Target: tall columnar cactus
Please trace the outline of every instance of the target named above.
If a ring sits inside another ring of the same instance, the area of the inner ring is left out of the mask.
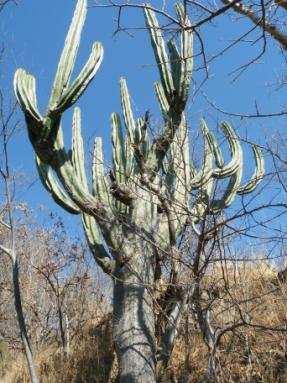
[[[190,224],[196,231],[196,226],[206,215],[220,212],[231,204],[237,194],[250,193],[262,178],[264,170],[263,158],[258,147],[253,146],[256,169],[250,181],[241,187],[243,157],[240,142],[232,127],[225,122],[220,125],[230,147],[231,160],[225,165],[219,145],[203,119],[201,125],[204,142],[202,169],[196,169],[190,160],[188,126],[185,116],[193,64],[191,24],[182,5],[176,5],[176,11],[181,28],[180,47],[172,40],[166,44],[154,11],[149,6],[145,6],[145,18],[161,80],[155,84],[155,91],[163,118],[163,132],[154,139],[149,134],[149,114],[135,119],[126,80],[122,78],[120,82],[122,117],[114,112],[111,117],[112,169],[107,174],[104,164],[101,138],[95,138],[92,173],[92,185],[88,183],[85,170],[84,148],[81,133],[81,113],[78,107],[74,109],[72,127],[72,150],[65,151],[61,122],[62,114],[77,101],[95,76],[103,57],[103,49],[100,43],[94,43],[89,59],[74,81],[70,81],[78,49],[87,7],[86,0],[78,0],[73,19],[68,32],[56,74],[46,114],[42,116],[37,107],[35,78],[22,69],[16,70],[14,82],[15,94],[25,116],[29,137],[35,152],[37,166],[42,183],[57,203],[70,213],[81,215],[83,225],[90,248],[99,266],[114,279],[114,333],[120,365],[121,382],[155,382],[156,357],[163,359],[170,355],[179,319],[182,296],[173,299],[166,310],[168,318],[159,351],[157,353],[154,331],[156,317],[153,311],[153,292],[157,281],[161,274],[162,263],[170,263],[173,283],[178,279],[180,256],[177,246],[183,228]],[[226,178],[230,179],[221,199],[215,199],[214,194],[216,180]]]

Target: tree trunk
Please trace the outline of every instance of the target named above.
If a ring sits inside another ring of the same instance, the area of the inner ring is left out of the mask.
[[[154,279],[154,275],[151,256],[141,253],[134,253],[131,260],[123,266],[117,269],[114,287],[114,309],[113,322],[114,338],[119,364],[119,383],[156,383],[155,338],[155,324],[153,308],[152,289]]]
[[[62,303],[58,295],[57,297],[57,307],[59,323],[60,334],[61,344],[65,355],[66,353],[67,355],[67,347],[66,336],[64,328],[64,324],[63,322],[64,320],[62,308]]]
[[[24,348],[28,366],[31,383],[39,383],[34,362],[32,350],[27,331],[22,305],[20,288],[19,279],[19,267],[17,257],[13,262],[13,276],[14,296],[14,300],[17,317],[21,337]]]

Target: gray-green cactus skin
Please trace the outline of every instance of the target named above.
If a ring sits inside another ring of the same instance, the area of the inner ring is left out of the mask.
[[[230,147],[231,160],[225,164],[219,145],[204,120],[200,123],[204,141],[204,151],[201,169],[196,169],[190,160],[188,126],[185,116],[193,65],[193,40],[191,24],[182,5],[176,4],[176,11],[181,28],[180,47],[172,40],[166,44],[154,11],[147,5],[145,9],[145,18],[161,80],[154,86],[163,120],[163,133],[153,139],[149,134],[149,115],[135,119],[132,109],[131,100],[125,79],[120,79],[120,92],[123,117],[114,112],[111,117],[112,167],[109,171],[105,168],[101,138],[95,138],[91,185],[87,180],[85,168],[85,152],[81,132],[81,113],[78,107],[74,109],[72,127],[72,150],[65,151],[61,122],[62,114],[79,99],[96,74],[103,57],[103,49],[100,43],[94,43],[90,56],[75,80],[70,80],[74,66],[87,9],[87,0],[78,0],[58,66],[46,114],[42,116],[37,107],[36,82],[34,77],[21,68],[16,71],[14,81],[15,94],[25,116],[29,137],[35,152],[37,166],[42,183],[57,203],[70,213],[81,215],[83,225],[90,248],[98,265],[115,279],[114,299],[115,337],[120,364],[122,381],[155,382],[155,353],[153,304],[151,295],[146,286],[153,287],[158,277],[159,259],[167,258],[175,251],[182,229],[190,224],[196,231],[196,226],[206,215],[220,212],[231,204],[237,195],[252,192],[264,174],[264,162],[259,148],[254,145],[255,171],[249,182],[241,186],[243,158],[240,142],[233,128],[226,121],[220,125]],[[214,198],[214,186],[218,179],[230,180],[223,195],[219,200]],[[132,341],[125,335],[131,333],[132,324],[140,330],[132,330]],[[145,357],[139,358],[135,350]],[[141,306],[142,316],[137,315]]]

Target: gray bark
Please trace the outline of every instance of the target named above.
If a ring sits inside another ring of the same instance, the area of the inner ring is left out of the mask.
[[[195,311],[199,326],[201,330],[204,341],[209,349],[208,366],[206,374],[206,378],[208,382],[218,382],[217,376],[217,372],[218,366],[216,355],[217,349],[217,339],[215,331],[211,325],[210,316],[210,308],[208,307],[203,309],[201,303],[201,293],[200,288],[198,283],[197,283],[194,290],[193,299],[193,306]]]
[[[118,266],[116,273],[114,287],[114,308],[113,325],[115,345],[119,363],[119,383],[156,383],[155,338],[155,324],[151,290],[154,278],[152,264],[150,255],[143,252],[135,252],[129,262],[122,266]]]
[[[17,257],[13,262],[13,278],[14,296],[14,300],[20,332],[21,337],[24,348],[28,366],[31,383],[39,383],[34,362],[32,350],[27,331],[23,310],[21,298],[19,279],[19,269]]]

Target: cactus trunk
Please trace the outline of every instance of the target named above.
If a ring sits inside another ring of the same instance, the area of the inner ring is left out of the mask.
[[[114,288],[114,337],[119,364],[119,383],[142,383],[147,382],[151,383],[156,382],[155,367],[155,322],[153,308],[152,295],[149,290],[153,284],[154,277],[151,262],[151,254],[146,248],[143,252],[136,251],[133,256],[134,260],[127,265],[118,269],[116,273]]]

